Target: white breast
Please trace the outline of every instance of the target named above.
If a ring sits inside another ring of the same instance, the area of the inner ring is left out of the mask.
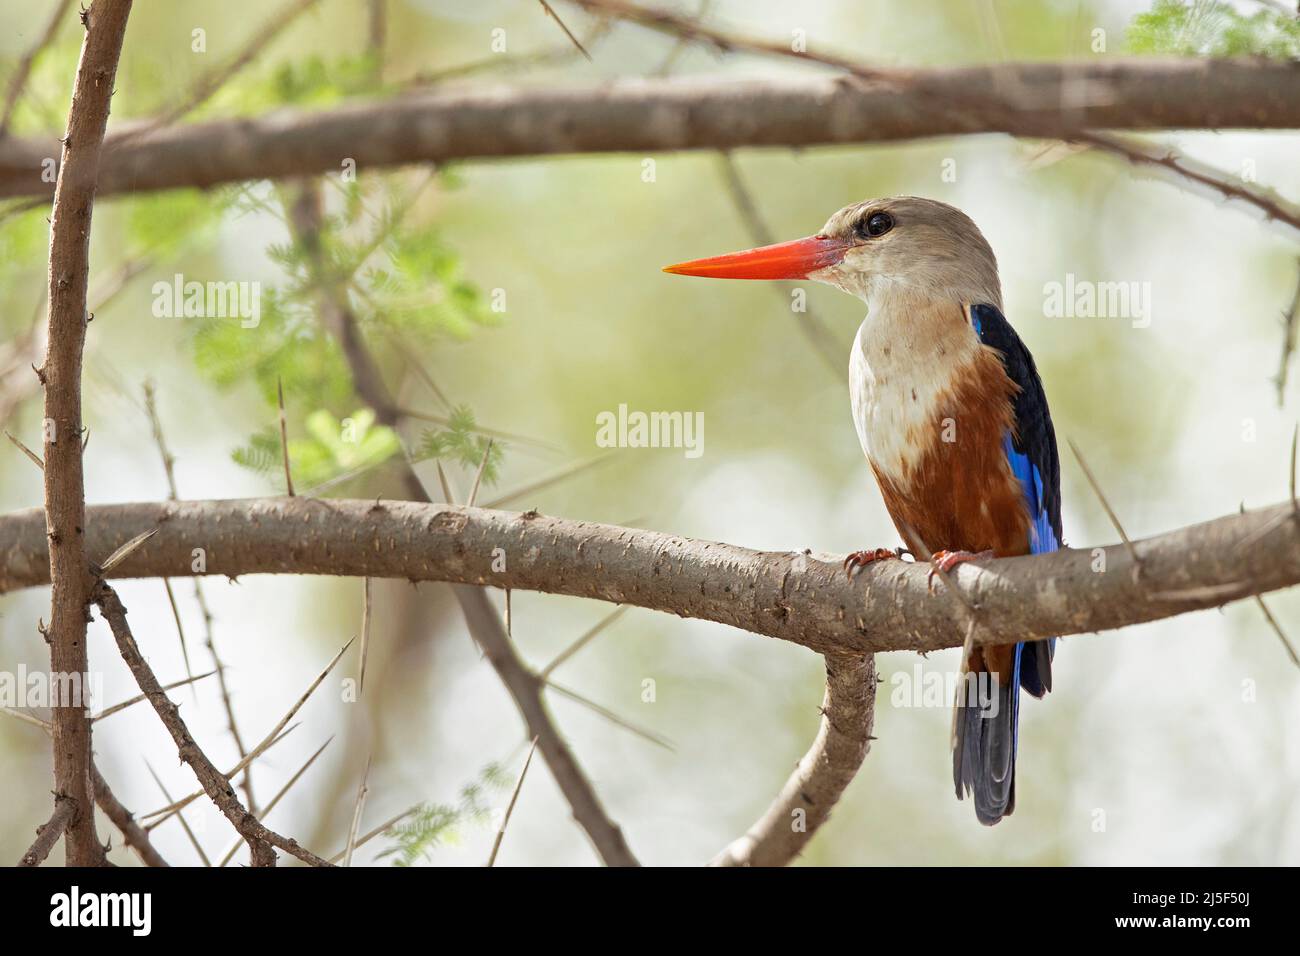
[[[946,422],[939,414],[940,405],[954,378],[954,372],[972,359],[980,347],[977,336],[951,313],[961,305],[948,303],[941,309],[918,307],[916,303],[878,302],[857,331],[850,359],[849,382],[852,414],[863,451],[875,468],[901,488],[906,486],[907,476],[933,442],[943,440],[945,427],[959,428],[959,422]]]

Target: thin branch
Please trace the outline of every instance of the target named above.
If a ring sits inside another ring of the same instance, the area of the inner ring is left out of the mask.
[[[114,705],[108,707],[94,714],[93,720],[97,722],[131,707],[146,700],[146,695],[140,694]],[[191,685],[216,673],[215,670],[179,680],[163,686],[164,691],[187,685]]]
[[[295,496],[294,488],[291,471],[289,447],[287,435],[287,418],[285,408],[282,380],[277,377],[277,391],[280,435],[283,465],[287,494],[290,498]]]
[[[7,439],[28,457],[28,459],[42,471],[44,471],[44,463],[42,459],[26,445],[22,441],[6,430],[4,433]]]
[[[230,779],[243,770],[281,738],[286,731],[287,725],[330,673],[353,643],[350,639],[327,665],[290,709],[262,740],[223,777]],[[201,790],[176,803],[162,809],[144,815],[151,818],[160,817],[176,811],[203,794]],[[150,826],[156,826],[162,819],[158,819]]]
[[[45,49],[51,45],[68,11],[72,4],[72,0],[58,0],[51,12],[44,29],[38,38],[24,53],[11,77],[6,93],[3,110],[0,114],[0,138],[7,132],[15,108],[22,95],[36,60]]]
[[[367,761],[357,793],[353,814],[344,853],[343,867],[351,867],[353,855],[356,846],[360,822],[368,792],[368,782],[373,756],[371,756]]]
[[[312,865],[327,866],[331,864],[302,847],[296,842],[268,829],[244,808],[226,778],[197,745],[174,704],[169,699],[141,654],[126,619],[126,610],[111,587],[101,581],[95,589],[94,598],[109,625],[124,660],[175,742],[181,760],[191,767],[207,794],[249,845],[254,866],[274,866],[277,858],[272,847],[276,847]]]
[[[176,816],[187,838],[205,867],[211,867],[211,862],[189,823],[185,818],[183,812],[178,811]],[[151,776],[165,799],[170,802],[173,798],[161,778],[146,759],[146,766]]]
[[[494,439],[489,439],[485,448],[482,458],[475,474],[471,488],[465,503],[468,507],[474,507],[483,477],[488,465],[494,445]]]
[[[1093,490],[1133,561],[1135,567],[1140,569],[1141,563],[1133,544],[1114,510],[1110,504],[1100,485],[1077,446],[1071,438],[1066,440],[1076,458],[1090,486]]]
[[[494,866],[506,829],[511,817],[539,739],[534,737],[532,741],[520,773],[508,803],[500,826],[496,834],[486,866],[490,868]]]
[[[364,681],[369,650],[370,642],[372,615],[372,580],[367,576],[363,581],[363,608],[359,657],[358,697],[364,692]]]
[[[554,20],[574,47],[590,62],[592,62],[592,57],[588,51],[554,10],[546,0],[538,0],[544,11],[550,18]]]
[[[51,673],[84,674],[90,670],[86,651],[86,619],[92,584],[85,545],[85,494],[83,465],[81,376],[86,332],[91,223],[104,136],[131,0],[96,0],[82,16],[86,31],[75,81],[55,191],[50,231],[47,354],[39,376],[45,388],[44,419],[47,423],[43,475],[50,547],[51,619],[47,635],[51,650]],[[72,802],[75,810],[66,830],[67,863],[73,866],[99,866],[108,862],[96,833],[90,768],[92,751],[90,723],[85,706],[63,706],[53,709],[55,793]]]
[[[1300,278],[1298,278],[1295,291],[1289,306],[1282,314],[1283,333],[1279,368],[1276,378],[1279,408],[1285,404],[1285,395],[1291,359],[1296,347],[1297,333],[1297,325],[1300,321]]]
[[[613,724],[626,730],[657,746],[661,747],[671,752],[675,752],[676,748],[670,739],[639,726],[572,689],[548,679],[545,683],[547,688],[579,704]]]
[[[232,78],[257,59],[261,52],[301,14],[317,4],[320,0],[294,0],[288,3],[266,22],[259,25],[244,48],[226,62],[200,76],[183,99],[161,111],[159,115],[128,130],[118,142],[144,135],[170,125],[207,102]]]
[[[158,867],[169,867],[168,863],[153,846],[148,831],[137,823],[133,815],[116,797],[98,769],[92,761],[91,769],[92,781],[97,804],[122,835],[125,842],[147,866]]]
[[[213,624],[214,620],[199,579],[193,578],[194,595],[204,626],[205,644],[216,670],[219,691],[229,730],[241,760],[247,756],[247,750],[240,734],[226,677],[226,667],[216,648]],[[180,496],[175,475],[175,458],[167,444],[156,404],[156,392],[152,383],[147,380],[143,387],[145,412],[150,424],[150,430],[162,461],[170,500],[178,500]],[[241,784],[249,810],[256,813],[258,808],[249,766],[242,777]],[[178,618],[177,625],[179,633],[180,627]]]
[[[1120,157],[1134,165],[1163,172],[1215,194],[1226,200],[1239,201],[1255,208],[1265,221],[1277,223],[1289,230],[1293,238],[1300,238],[1300,207],[1284,199],[1273,191],[1246,185],[1222,171],[1180,155],[1168,147],[1104,133],[1081,131],[1065,138]]]
[[[620,606],[606,615],[563,650],[548,664],[539,673],[539,677],[545,681],[557,668],[598,636],[608,627],[619,619],[628,610],[628,606]]]
[[[1295,666],[1300,667],[1300,659],[1295,648],[1276,619],[1267,606],[1261,596],[1255,594],[1254,599],[1269,625],[1284,647],[1290,659]]]
[[[57,842],[62,836],[76,811],[76,806],[70,799],[56,797],[54,810],[49,820],[37,828],[37,837],[33,844],[21,857],[18,866],[26,868],[39,866],[46,858]]]
[[[264,818],[269,814],[330,744],[334,738],[330,736],[308,759],[268,802],[262,813]],[[218,868],[226,866],[233,857],[243,843],[237,839],[218,864]]]

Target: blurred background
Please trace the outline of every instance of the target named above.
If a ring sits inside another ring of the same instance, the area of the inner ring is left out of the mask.
[[[1063,440],[1078,444],[1133,538],[1283,500],[1300,384],[1277,389],[1281,320],[1297,284],[1297,244],[1242,210],[1140,175],[1119,160],[990,134],[885,146],[737,151],[728,162],[714,153],[551,157],[322,177],[327,249],[357,267],[353,297],[394,393],[430,419],[403,436],[433,490],[437,457],[463,497],[490,428],[497,435],[484,501],[766,549],[838,552],[898,543],[854,434],[842,368],[864,306],[830,288],[806,284],[808,314],[792,313],[789,287],[688,281],[660,273],[662,264],[754,245],[730,184],[736,175],[778,239],[810,234],[838,207],[867,197],[917,193],[958,205],[977,221],[999,256],[1007,315],[1036,356],[1061,441],[1066,542],[1080,548],[1118,538]],[[1023,710],[1016,814],[990,830],[952,796],[947,695],[913,707],[914,685],[956,668],[957,652],[882,655],[874,744],[867,762],[802,864],[1283,864],[1300,862],[1300,673],[1252,601],[1058,645],[1055,692]],[[239,188],[110,198],[95,209],[86,373],[88,502],[157,501],[169,488],[142,394],[150,382],[182,498],[205,499],[280,494],[274,386],[284,379],[298,490],[333,480],[322,495],[398,497],[393,436],[366,423],[331,343],[317,328],[284,209],[292,184],[251,183]],[[326,856],[344,847],[362,772],[372,759],[362,832],[417,804],[406,832],[379,836],[357,851],[363,864],[481,865],[527,748],[515,706],[472,642],[446,585],[376,581],[366,689],[358,701],[341,682],[358,673],[355,646],[297,716],[299,727],[253,766],[253,785],[263,805],[328,738],[331,742],[265,822]],[[553,673],[555,680],[662,740],[657,743],[558,693],[547,694],[555,719],[644,864],[702,863],[756,820],[814,736],[823,689],[822,661],[805,649],[723,627],[632,608]],[[295,21],[193,118],[260,113],[278,105],[318,108],[355,93],[425,85],[560,84],[665,72],[773,76],[806,66],[715,53],[553,4],[593,55],[588,63],[532,0],[390,0],[381,58],[367,52],[367,4],[325,0]],[[708,21],[782,42],[803,28],[810,47],[888,66],[1124,55],[1141,44],[1130,29],[1147,2],[729,2],[707,4]],[[244,742],[260,740],[363,622],[361,580],[273,577],[202,581]],[[135,4],[118,81],[113,122],[157,114],[216,63],[238,53],[272,11],[266,2]],[[95,725],[97,764],[121,800],[140,816],[195,788],[152,710],[138,705]],[[0,714],[0,859],[17,860],[49,813],[50,743],[39,727]],[[534,760],[506,835],[498,865],[589,865],[597,860],[541,761]],[[48,208],[0,221],[0,341],[18,355],[43,320]],[[1295,133],[1160,134],[1188,155],[1300,198]],[[514,592],[511,624],[520,655],[539,668],[612,610],[599,602]],[[261,282],[261,325],[155,316],[153,283],[185,279]],[[596,415],[619,407],[704,413],[704,451],[597,448]],[[62,130],[81,33],[73,16],[38,63],[10,129],[27,136]],[[1149,283],[1152,321],[1047,316],[1045,286],[1081,280]],[[162,681],[183,679],[187,667],[162,581],[120,583],[140,643]],[[48,589],[0,596],[0,668],[49,668],[36,620],[49,614]],[[223,767],[238,760],[214,677],[172,692],[202,746]],[[1,0],[0,70],[11,69],[45,24],[50,5]],[[0,510],[40,505],[40,473],[7,441],[0,449]],[[0,390],[5,429],[38,447],[41,406],[31,383],[10,374]],[[90,625],[91,658],[110,704],[138,693],[102,621]],[[191,581],[173,584],[194,674],[213,667]],[[213,861],[236,842],[225,820],[201,800],[184,817]],[[172,864],[201,860],[175,818],[153,832]],[[1300,640],[1300,594],[1266,599],[1283,628]],[[842,361],[828,365],[805,332],[811,313]],[[192,51],[194,29],[205,30],[206,54]],[[350,418],[362,440],[339,439]]]

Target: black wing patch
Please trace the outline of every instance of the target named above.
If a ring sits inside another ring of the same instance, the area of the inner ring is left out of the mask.
[[[982,342],[1001,353],[1008,376],[1019,388],[1013,402],[1015,433],[1009,437],[1008,457],[1025,487],[1030,511],[1040,538],[1031,549],[1035,554],[1057,549],[1062,543],[1059,458],[1054,429],[1046,397],[1032,355],[1000,311],[992,305],[976,305],[971,308],[972,323]]]

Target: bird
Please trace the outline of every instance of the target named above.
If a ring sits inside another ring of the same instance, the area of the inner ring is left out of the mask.
[[[1054,551],[1063,546],[1059,454],[1045,391],[1032,356],[1004,314],[996,255],[972,218],[954,206],[925,197],[901,196],[852,203],[833,214],[818,233],[809,237],[666,266],[665,273],[716,278],[818,281],[861,299],[867,307],[849,356],[850,407],[857,435],[888,512],[906,548],[872,548],[851,553],[843,562],[850,579],[871,563],[910,556],[931,561],[930,582],[964,562]],[[972,795],[977,821],[990,827],[1014,812],[1020,690],[1040,699],[1051,689],[1056,638],[970,646],[963,651],[959,688],[983,688],[982,693],[958,693],[951,736],[954,787],[959,800]]]

